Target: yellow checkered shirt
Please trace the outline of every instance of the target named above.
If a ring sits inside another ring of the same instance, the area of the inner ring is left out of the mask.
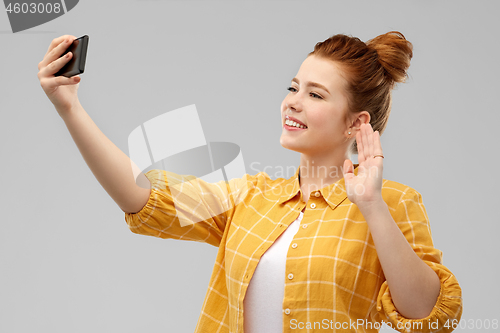
[[[312,193],[307,203],[303,202],[299,187],[299,167],[291,179],[280,178],[273,180],[265,172],[210,184],[193,176],[180,175],[162,170],[152,170],[145,173],[152,186],[151,194],[145,206],[135,214],[125,213],[125,219],[132,232],[156,237],[205,242],[219,248],[209,285],[195,332],[243,332],[243,301],[250,281],[261,256],[306,207],[300,228],[293,239],[294,247],[289,248],[286,260],[286,275],[293,274],[293,279],[284,278],[283,321],[283,332],[378,332],[382,321],[399,332],[452,332],[453,320],[458,322],[462,313],[461,289],[455,277],[442,263],[442,252],[434,248],[427,214],[420,194],[411,188],[396,182],[384,180],[382,194],[396,223],[417,255],[437,273],[441,282],[440,294],[430,315],[422,319],[408,319],[399,314],[393,303],[367,223],[357,207],[347,197],[343,179]]]

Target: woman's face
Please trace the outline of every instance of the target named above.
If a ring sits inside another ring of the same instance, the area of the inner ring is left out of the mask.
[[[312,55],[306,58],[302,64],[296,76],[291,82],[290,91],[281,104],[282,134],[280,140],[281,145],[285,148],[313,156],[317,155],[322,156],[342,147],[347,147],[345,140],[348,130],[347,109],[347,94],[345,89],[346,81],[341,75],[338,66],[335,62]],[[306,129],[286,126],[287,116],[294,118],[308,127]]]

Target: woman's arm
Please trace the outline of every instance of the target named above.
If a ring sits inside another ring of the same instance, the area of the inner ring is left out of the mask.
[[[366,205],[358,206],[368,224],[384,274],[388,284],[394,304],[403,317],[411,319],[425,318],[430,314],[437,300],[440,290],[440,281],[436,273],[426,264],[421,260],[411,247],[392,217],[386,204],[381,197],[379,201]]]
[[[41,86],[63,120],[85,161],[97,179],[103,187],[124,212],[137,212],[146,204],[150,193],[150,182],[134,163],[102,133],[83,108],[78,99],[77,93],[80,76],[75,76],[68,78],[61,76],[55,77],[54,74],[68,62],[73,55],[69,52],[67,57],[59,58],[75,38],[74,36],[66,35],[57,38],[52,41],[44,58],[38,65],[38,76]]]
[[[407,318],[425,318],[430,314],[437,300],[440,290],[440,281],[437,275],[414,251],[392,217],[381,193],[382,185],[383,157],[375,155],[383,155],[378,132],[374,132],[370,124],[362,124],[356,136],[359,164],[357,177],[354,175],[352,162],[348,160],[344,163],[344,176],[348,198],[357,205],[368,224],[386,280],[388,284],[394,304],[400,313]]]
[[[129,213],[138,212],[146,203],[150,195],[150,182],[130,158],[108,139],[97,126],[79,103],[71,112],[68,112],[61,116],[65,123],[72,137],[85,161],[100,184],[124,212]]]

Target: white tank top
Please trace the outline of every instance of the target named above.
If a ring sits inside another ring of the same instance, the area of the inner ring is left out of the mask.
[[[304,213],[301,211],[299,216],[283,233],[262,256],[258,264],[248,287],[244,301],[244,333],[274,333],[283,331],[283,309],[282,305],[284,296],[284,292],[286,268],[286,260],[287,254],[290,244],[298,230]]]

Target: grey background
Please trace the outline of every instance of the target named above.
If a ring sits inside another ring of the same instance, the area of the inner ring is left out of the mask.
[[[121,210],[103,190],[86,165],[63,122],[39,85],[37,63],[41,61],[52,39],[64,34],[90,35],[87,65],[79,89],[80,102],[102,131],[126,154],[128,134],[136,127],[159,114],[195,103],[208,141],[234,142],[241,147],[248,173],[254,174],[266,168],[272,179],[287,166],[291,177],[299,161],[299,154],[282,148],[279,142],[281,132],[280,107],[291,79],[314,44],[336,33],[349,33],[365,41],[390,30],[400,30],[414,44],[414,57],[409,72],[412,79],[395,90],[393,108],[387,131],[381,136],[385,157],[385,177],[411,186],[422,193],[431,223],[435,246],[444,252],[444,264],[456,274],[464,293],[464,321],[500,319],[498,275],[498,171],[498,106],[499,42],[498,3],[494,1],[154,1],[83,1],[62,17],[24,32],[12,34],[5,11],[0,12],[1,201],[0,262],[0,332],[193,332],[202,305],[217,249],[207,244],[158,239],[130,233]]]

